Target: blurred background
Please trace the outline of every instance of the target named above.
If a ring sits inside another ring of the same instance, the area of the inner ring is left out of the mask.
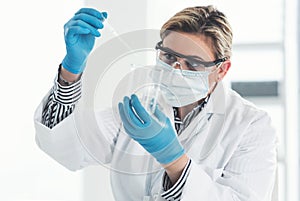
[[[278,201],[300,201],[299,192],[299,133],[299,112],[300,89],[299,85],[300,73],[299,69],[300,5],[297,0],[257,0],[245,1],[223,0],[204,0],[200,1],[192,0],[151,0],[146,1],[136,0],[117,1],[91,0],[59,0],[43,1],[33,0],[21,1],[0,1],[1,36],[0,41],[2,67],[0,83],[2,95],[0,106],[1,110],[0,169],[0,200],[37,201],[113,201],[109,179],[109,170],[99,165],[75,172],[71,172],[60,165],[40,150],[35,143],[35,133],[33,125],[33,115],[35,109],[52,85],[58,66],[65,54],[65,48],[63,36],[63,26],[73,15],[77,10],[84,6],[96,8],[109,13],[110,23],[119,34],[146,28],[159,29],[165,21],[177,12],[188,6],[213,4],[227,16],[232,26],[234,35],[233,48],[232,67],[225,81],[229,85],[247,99],[269,112],[271,116],[278,135],[279,142],[278,169]],[[103,42],[113,37],[107,30],[97,43]]]

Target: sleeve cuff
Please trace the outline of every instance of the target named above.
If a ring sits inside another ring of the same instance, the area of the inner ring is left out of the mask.
[[[54,91],[53,89],[54,95],[54,101],[58,102],[65,105],[68,105],[76,103],[81,97],[81,93],[82,85],[81,77],[79,80],[68,86],[64,86],[59,83],[58,80],[58,73],[56,77],[55,76]]]
[[[176,183],[172,186],[172,184],[167,174],[165,173],[164,172],[163,181],[163,190],[164,192],[160,196],[168,201],[179,201],[181,197],[183,189],[184,186],[188,177],[191,167],[191,159],[190,159],[184,169],[180,177]]]

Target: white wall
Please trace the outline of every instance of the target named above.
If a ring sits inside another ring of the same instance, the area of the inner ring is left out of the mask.
[[[78,0],[54,0],[48,1],[30,0],[20,1],[0,1],[0,17],[1,21],[0,42],[1,51],[0,55],[1,61],[1,73],[0,86],[1,90],[0,109],[0,128],[0,200],[65,200],[80,201],[82,194],[81,172],[71,172],[55,162],[38,148],[34,138],[33,115],[34,111],[41,99],[50,88],[57,70],[58,65],[61,61],[64,55],[63,25],[66,20],[72,16],[74,12],[81,7],[82,2]]]

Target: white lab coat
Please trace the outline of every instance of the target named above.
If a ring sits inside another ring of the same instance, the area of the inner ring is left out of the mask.
[[[187,153],[192,160],[191,169],[183,190],[181,201],[197,200],[206,201],[216,201],[220,200],[227,201],[270,201],[275,180],[276,164],[276,135],[271,125],[269,116],[264,112],[242,98],[236,93],[230,89],[225,88],[222,83],[219,83],[204,110],[198,115],[179,137]],[[140,155],[134,159],[133,155],[144,151],[140,146],[120,130],[120,126],[116,125],[112,110],[103,111],[96,114],[96,120],[100,129],[93,127],[93,118],[88,110],[84,108],[84,104],[78,105],[73,113],[57,125],[51,129],[41,124],[42,108],[46,100],[47,95],[37,109],[35,115],[36,141],[40,148],[64,166],[71,170],[77,170],[92,164],[108,164],[116,171],[111,171],[111,180],[114,196],[117,201],[163,200],[160,195],[164,170],[158,168],[157,163],[146,155]],[[150,174],[134,174],[135,172],[142,173],[150,167],[154,171]],[[148,164],[146,168],[140,164]]]

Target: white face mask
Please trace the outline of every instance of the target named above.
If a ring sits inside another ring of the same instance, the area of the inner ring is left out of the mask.
[[[154,73],[152,79],[156,83],[160,85],[164,97],[167,103],[175,107],[180,107],[188,105],[197,101],[207,96],[209,91],[209,86],[208,77],[210,73],[205,71],[192,71],[186,70],[176,69],[158,59],[157,58],[157,63],[154,72],[158,73],[157,75]],[[161,77],[161,79],[158,78]]]

